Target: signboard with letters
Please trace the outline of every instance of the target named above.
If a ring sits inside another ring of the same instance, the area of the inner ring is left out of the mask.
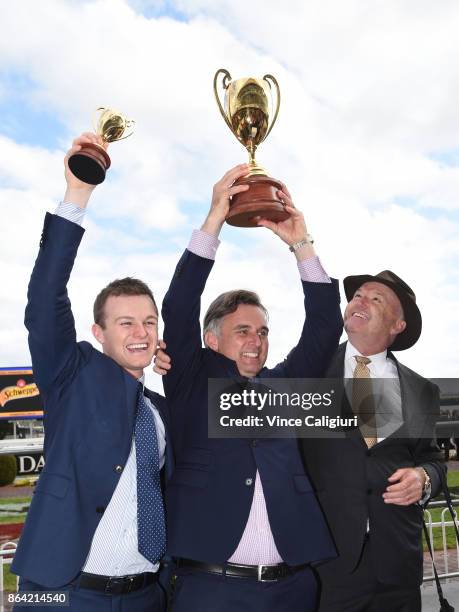
[[[0,420],[38,419],[43,418],[43,408],[38,388],[34,382],[32,369],[27,367],[4,367],[0,369]]]

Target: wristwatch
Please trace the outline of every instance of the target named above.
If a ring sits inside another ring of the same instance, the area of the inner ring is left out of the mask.
[[[421,466],[418,467],[421,469],[425,476],[425,480],[422,492],[423,496],[428,495],[430,496],[431,490],[431,480],[429,475],[427,471]]]
[[[302,247],[306,245],[311,245],[314,243],[314,239],[312,238],[311,234],[307,233],[303,239],[293,244],[289,247],[290,252],[295,252]]]

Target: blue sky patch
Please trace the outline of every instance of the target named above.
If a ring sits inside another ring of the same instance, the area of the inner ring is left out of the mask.
[[[185,22],[189,22],[189,15],[177,8],[172,1],[168,0],[147,2],[143,1],[138,2],[134,0],[129,2],[134,10],[148,19],[156,19],[162,17],[167,17],[176,21]]]
[[[44,147],[50,149],[58,147],[60,139],[68,133],[65,127],[58,121],[55,112],[49,112],[36,106],[33,101],[34,97],[30,94],[36,87],[35,83],[22,73],[1,73],[0,78],[0,90],[4,91],[0,99],[0,114],[2,121],[0,128],[0,133],[12,139],[19,144]]]
[[[441,166],[446,167],[454,167],[459,166],[459,149],[452,149],[448,151],[434,152],[428,154],[428,158],[436,162]]]

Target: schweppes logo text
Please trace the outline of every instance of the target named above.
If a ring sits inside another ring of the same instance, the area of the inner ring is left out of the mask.
[[[35,396],[39,395],[39,391],[35,383],[30,384],[19,387],[17,386],[11,386],[3,388],[0,392],[0,406],[4,407],[7,402],[20,399],[22,398]]]

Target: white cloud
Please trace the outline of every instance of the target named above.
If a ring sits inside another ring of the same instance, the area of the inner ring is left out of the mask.
[[[213,184],[227,167],[245,160],[246,153],[221,120],[213,97],[212,80],[216,68],[227,67],[234,77],[272,72],[280,82],[283,100],[278,122],[257,156],[274,177],[285,180],[305,216],[327,270],[336,275],[393,269],[415,288],[424,317],[424,331],[419,345],[399,357],[428,376],[456,375],[457,361],[452,350],[459,340],[455,317],[459,300],[456,270],[459,252],[457,217],[458,169],[434,160],[430,154],[458,148],[456,99],[459,88],[457,32],[459,6],[450,0],[435,5],[428,0],[388,0],[375,2],[327,0],[283,3],[252,1],[248,15],[246,1],[178,0],[173,6],[189,16],[187,23],[164,17],[149,19],[135,11],[150,9],[165,10],[167,2],[104,0],[85,2],[45,0],[3,6],[0,45],[0,93],[3,105],[9,100],[1,75],[21,74],[32,82],[25,112],[45,110],[60,120],[67,136],[54,151],[19,143],[0,134],[0,203],[4,217],[0,264],[12,281],[0,288],[0,306],[5,324],[0,331],[0,365],[27,361],[22,320],[28,276],[35,256],[44,209],[52,210],[63,193],[62,158],[69,139],[91,126],[92,111],[100,105],[113,105],[137,121],[134,136],[110,147],[112,170],[92,198],[86,233],[71,285],[79,336],[88,338],[92,300],[99,289],[115,275],[135,274],[150,282],[159,296],[163,294],[192,224],[203,219]],[[302,320],[301,293],[290,253],[265,231],[228,229],[204,301],[205,306],[216,293],[238,285],[257,288],[270,310],[273,333],[271,362],[279,360],[296,339]]]

